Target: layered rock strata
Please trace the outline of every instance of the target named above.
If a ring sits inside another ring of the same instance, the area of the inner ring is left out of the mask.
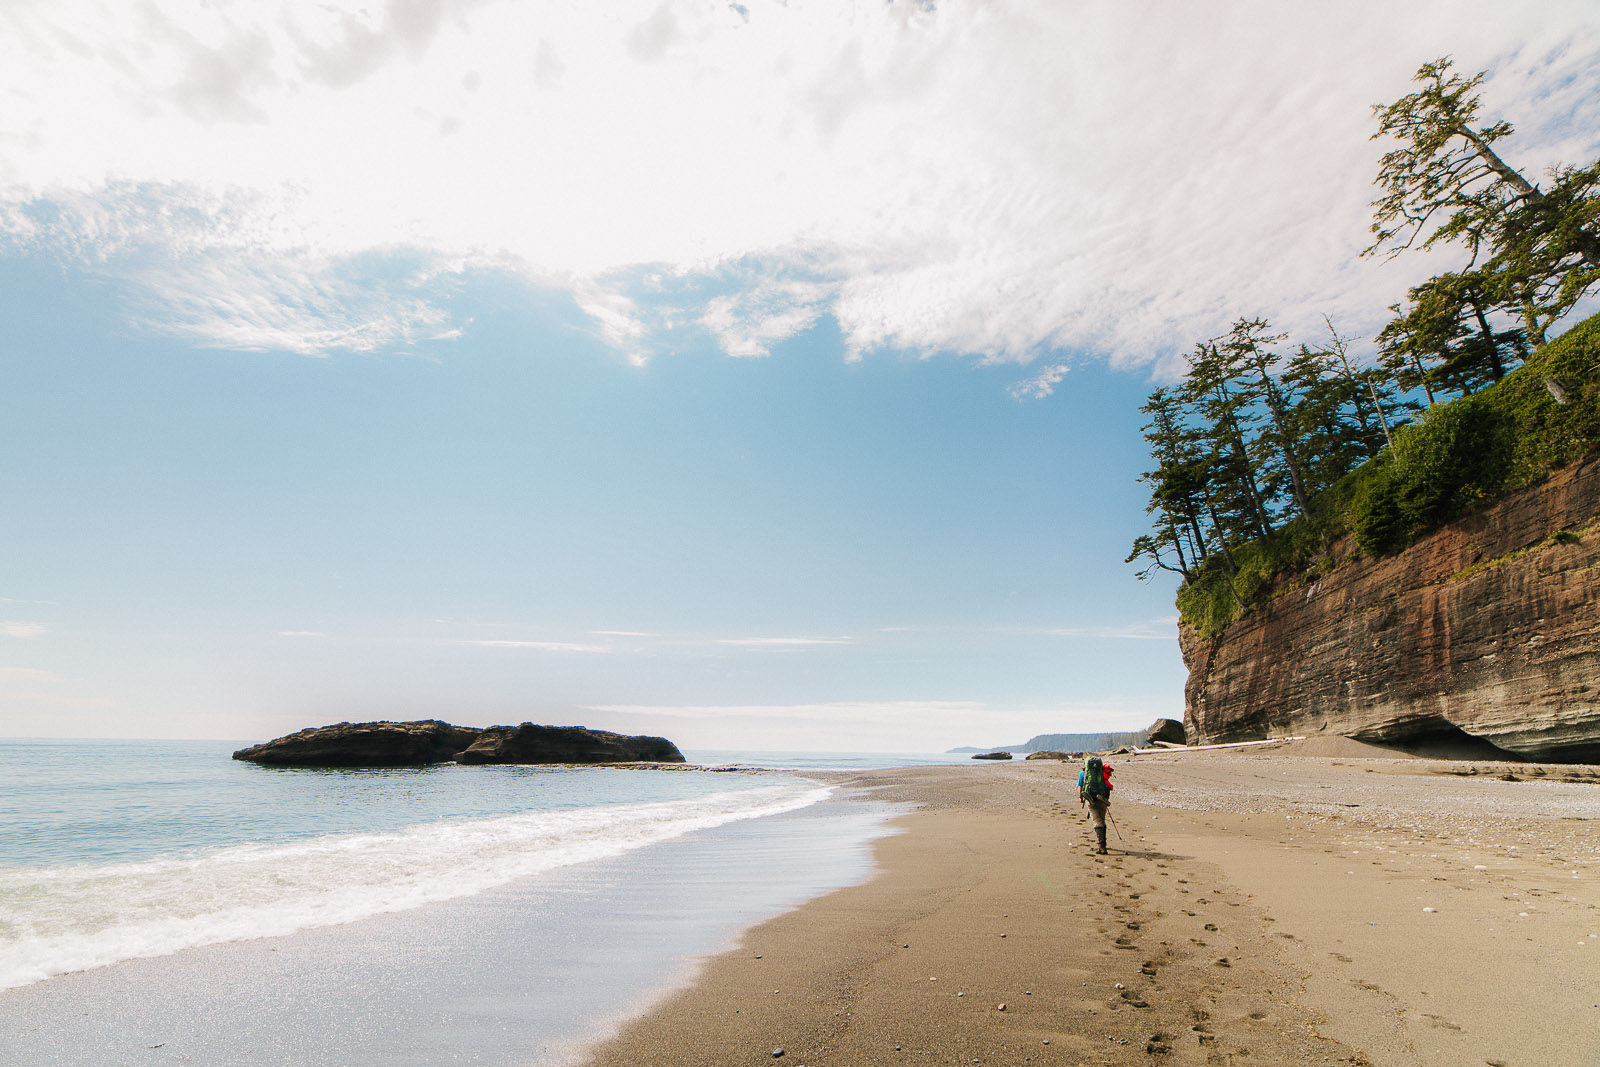
[[[1271,601],[1209,639],[1181,626],[1180,639],[1188,677],[1185,724],[1190,743],[1211,743],[1320,732],[1387,744],[1476,739],[1517,758],[1551,762],[1600,762],[1600,460],[1562,468],[1548,479],[1433,533],[1395,556],[1371,559],[1343,545],[1338,566],[1311,582],[1281,590]]]

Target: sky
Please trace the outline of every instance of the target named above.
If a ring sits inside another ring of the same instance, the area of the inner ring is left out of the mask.
[[[1485,70],[1484,114],[1514,121],[1502,154],[1528,174],[1600,155],[1600,3],[1547,0],[1537,12],[1486,0],[1164,3],[619,0],[337,0],[3,0],[0,30],[0,736],[264,739],[325,722],[435,717],[472,726],[530,720],[667,736],[686,749],[924,750],[1020,743],[1038,732],[1123,730],[1182,715],[1184,679],[1171,580],[1140,581],[1124,557],[1146,525],[1140,404],[1194,345],[1249,315],[1315,343],[1327,314],[1362,353],[1408,286],[1451,264],[1447,256],[1364,257],[1378,156],[1370,106],[1405,94],[1420,63],[1449,53],[1465,73]]]

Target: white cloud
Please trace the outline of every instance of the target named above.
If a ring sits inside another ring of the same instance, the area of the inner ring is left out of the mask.
[[[745,637],[713,639],[712,644],[756,649],[779,648],[798,648],[818,646],[831,646],[852,644],[855,639],[848,637],[806,637],[802,636],[784,637]]]
[[[9,666],[0,666],[0,683],[9,682],[55,682],[61,680],[61,676],[57,673],[46,670],[31,668]]]
[[[691,719],[717,719],[735,717],[748,717],[786,723],[800,721],[815,723],[856,723],[864,721],[914,721],[931,717],[975,717],[992,713],[980,703],[957,701],[862,701],[797,704],[663,705],[605,705],[587,706],[582,710],[657,717]]]
[[[1176,641],[1178,617],[1174,616],[1123,626],[1068,627],[1049,629],[1044,632],[1050,636],[1079,637],[1102,639],[1149,640]]]
[[[302,638],[322,638],[326,636],[326,633],[315,631],[279,631],[279,636]]]
[[[549,652],[590,653],[605,653],[612,650],[599,645],[568,642],[502,639],[462,639],[447,642],[453,644],[482,647],[516,649]]]
[[[831,313],[854,357],[885,346],[1027,362],[1052,349],[1089,349],[1126,366],[1170,358],[1246,313],[1310,334],[1327,311],[1346,332],[1368,332],[1425,265],[1361,260],[1376,156],[1368,104],[1400,96],[1420,61],[1453,52],[1466,72],[1492,66],[1485,102],[1520,126],[1505,153],[1532,174],[1554,161],[1585,162],[1600,150],[1600,27],[1584,0],[1550,0],[1538,14],[1488,0],[1361,1],[1312,7],[1247,0],[1208,5],[945,1],[936,5],[805,0],[728,5],[692,0],[525,4],[511,0],[149,1],[43,0],[5,5],[0,23],[0,245],[45,249],[145,288],[135,316],[148,327],[213,344],[313,352],[380,349],[458,330],[445,311],[454,270],[487,265],[567,288],[618,352],[643,363],[686,324],[708,332],[731,355],[758,356]],[[642,267],[668,280],[705,282],[651,295],[636,284]],[[1044,391],[1062,382],[1047,371],[1018,388]]]
[[[1048,365],[1035,375],[1013,385],[1009,390],[1016,399],[1040,399],[1052,395],[1056,387],[1071,369],[1067,364],[1056,363]]]
[[[37,622],[0,620],[0,636],[25,639],[32,639],[42,635],[48,631],[48,627]]]
[[[913,626],[880,627],[877,632],[890,633],[933,633],[987,635],[1021,637],[1066,637],[1104,639],[1156,640],[1176,640],[1178,617],[1174,615],[1119,625],[1100,625],[1085,627],[1062,627],[1032,628],[1012,626],[984,627],[941,626],[935,627]]]
[[[835,291],[821,282],[790,282],[756,283],[752,288],[715,297],[708,302],[700,321],[713,334],[726,354],[737,357],[759,357],[769,355],[773,345],[801,333],[817,322]]]

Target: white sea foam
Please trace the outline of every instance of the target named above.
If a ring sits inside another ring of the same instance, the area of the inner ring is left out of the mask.
[[[541,871],[611,856],[729,822],[777,814],[817,803],[832,790],[798,783],[717,793],[695,799],[534,812],[484,819],[434,822],[396,832],[331,835],[289,843],[232,846],[183,856],[119,864],[0,870],[0,989],[14,988],[57,975],[136,958],[164,955],[200,945],[285,934],[474,894]]]

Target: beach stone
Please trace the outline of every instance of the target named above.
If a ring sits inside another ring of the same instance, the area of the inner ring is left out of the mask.
[[[1186,744],[1186,732],[1183,722],[1168,718],[1157,718],[1147,732],[1148,743],[1164,742],[1178,744]]]

